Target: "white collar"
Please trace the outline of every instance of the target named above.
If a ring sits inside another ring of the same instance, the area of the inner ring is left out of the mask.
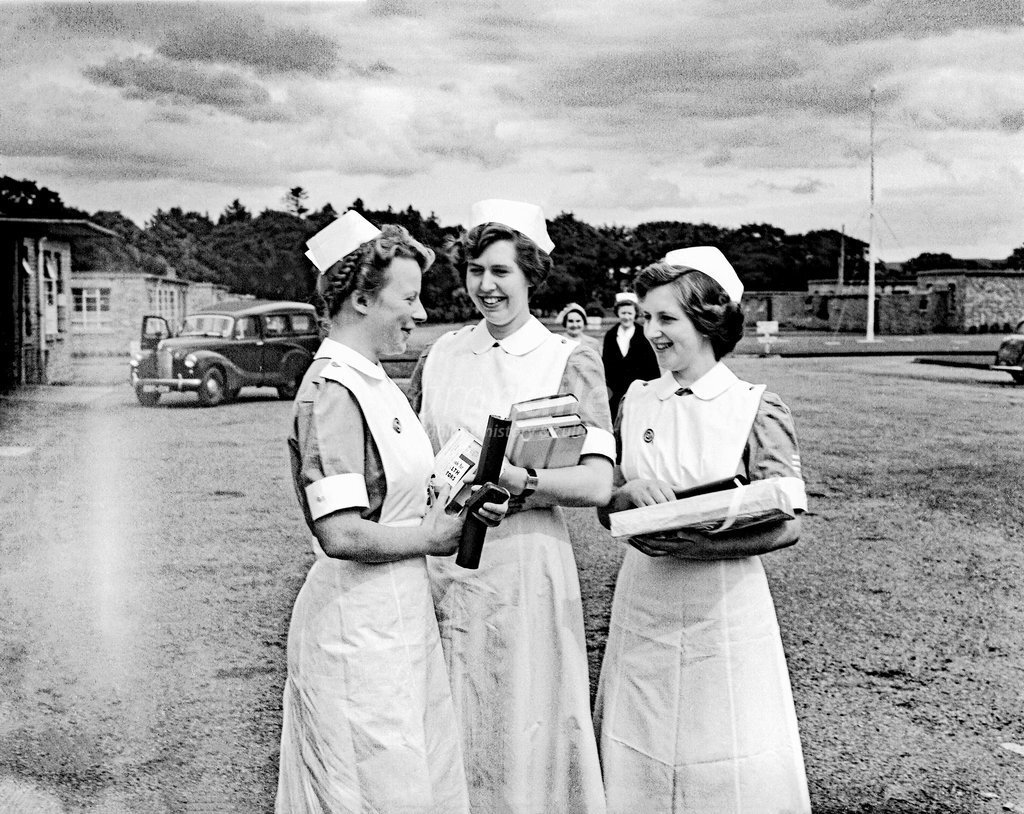
[[[681,387],[675,379],[671,371],[664,372],[659,379],[655,380],[652,384],[659,399],[663,401],[676,394],[682,395],[682,391],[687,391],[702,400],[709,401],[714,399],[721,395],[740,379],[720,360],[706,373],[686,388]]]
[[[324,338],[316,354],[315,359],[326,358],[337,364],[344,364],[373,379],[382,380],[386,377],[386,373],[381,365],[372,362],[360,353],[348,346],[330,338]]]
[[[618,335],[621,336],[632,335],[636,328],[636,324],[635,323],[628,328],[624,328],[620,323],[618,326]]]
[[[537,319],[531,315],[525,324],[508,336],[500,340],[493,337],[487,329],[486,320],[482,320],[471,329],[469,340],[470,347],[474,354],[480,355],[498,346],[507,353],[514,356],[522,356],[536,349],[551,335],[549,330]]]

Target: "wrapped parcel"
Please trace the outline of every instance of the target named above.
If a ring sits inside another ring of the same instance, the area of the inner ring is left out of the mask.
[[[636,508],[609,514],[612,537],[625,537],[687,529],[711,534],[795,518],[791,498],[777,478],[754,481],[749,484],[650,506]]]

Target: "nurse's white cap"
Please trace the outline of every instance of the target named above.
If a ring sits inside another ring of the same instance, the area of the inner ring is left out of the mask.
[[[529,238],[544,252],[550,254],[555,247],[547,232],[546,223],[543,211],[539,206],[522,202],[499,199],[486,199],[473,204],[471,210],[469,230],[484,223],[495,222],[509,227]]]
[[[340,217],[310,238],[306,243],[308,250],[305,254],[322,274],[335,263],[364,243],[376,237],[383,232],[354,210],[348,210]]]
[[[719,249],[709,246],[700,246],[674,250],[665,255],[664,262],[676,266],[681,266],[703,272],[720,284],[732,301],[739,303],[744,290],[743,285],[729,262]]]

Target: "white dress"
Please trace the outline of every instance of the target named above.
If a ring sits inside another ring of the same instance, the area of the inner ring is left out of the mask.
[[[790,684],[772,598],[759,557],[703,561],[649,556],[629,547],[618,578],[595,711],[609,812],[620,814],[807,814],[810,805]],[[677,490],[741,473],[749,437],[772,437],[774,449],[762,450],[764,460],[749,460],[750,477],[780,476],[797,509],[807,508],[792,425],[775,429],[755,426],[755,422],[789,422],[789,412],[773,394],[763,394],[774,410],[761,407],[763,387],[742,382],[721,362],[683,394],[670,372],[649,383],[634,382],[624,399],[621,417],[622,473],[625,479],[654,478],[668,482]]]
[[[498,528],[489,529],[477,571],[456,567],[453,557],[430,559],[430,575],[454,699],[461,726],[471,809],[478,814],[604,812],[605,805],[589,700],[589,680],[580,591],[576,565],[561,510],[529,500],[522,511],[507,517]],[[414,374],[411,398],[436,449],[462,425],[481,438],[490,413],[505,416],[513,402],[571,390],[577,395],[588,434],[583,453],[614,457],[600,357],[591,349],[552,333],[532,317],[525,327],[500,342],[492,338],[483,322],[439,338]]]
[[[285,690],[277,803],[277,814],[392,814],[446,814],[469,811],[465,775],[424,557],[376,565],[328,558],[314,538],[315,560],[295,601],[288,638],[288,674]],[[359,508],[378,513],[377,522],[393,526],[419,526],[426,509],[426,489],[433,458],[431,446],[405,396],[380,368],[344,345],[326,339],[296,396],[295,425],[290,442],[295,487],[308,524],[338,509]]]

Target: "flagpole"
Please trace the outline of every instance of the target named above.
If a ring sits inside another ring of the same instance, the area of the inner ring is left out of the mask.
[[[875,195],[875,159],[874,155],[875,111],[875,89],[873,85],[870,89],[870,198],[869,221],[868,270],[867,293],[867,324],[865,342],[875,342],[874,330],[875,314],[875,243],[874,239]]]

